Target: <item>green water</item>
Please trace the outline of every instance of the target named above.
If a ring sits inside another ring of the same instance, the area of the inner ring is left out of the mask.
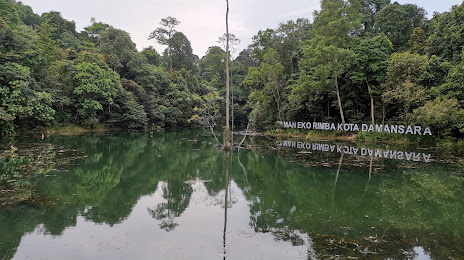
[[[433,149],[405,147],[394,148],[358,147],[353,144],[297,143],[254,137],[248,143],[250,149],[232,152],[228,155],[214,147],[215,140],[202,131],[183,130],[166,132],[89,135],[74,137],[51,137],[42,143],[32,140],[20,140],[13,144],[19,151],[13,152],[7,144],[0,155],[0,231],[0,259],[463,259],[464,253],[464,166]],[[22,150],[30,150],[31,141],[46,147],[47,152],[20,157]],[[67,154],[75,160],[65,160]]]

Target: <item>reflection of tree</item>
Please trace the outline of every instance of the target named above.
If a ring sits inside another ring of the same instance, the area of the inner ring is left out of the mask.
[[[452,174],[449,169],[438,167],[435,169],[414,169],[402,171],[402,174],[393,179],[387,179],[382,182],[379,188],[381,199],[381,208],[386,219],[394,226],[399,229],[422,230],[444,230],[460,235],[464,234],[464,229],[459,220],[464,213],[464,209],[462,201],[464,194],[464,177],[462,173]]]
[[[362,259],[405,259],[414,254],[414,247],[421,246],[435,259],[445,259],[447,254],[457,258],[463,251],[454,247],[462,242],[462,222],[463,206],[462,202],[464,181],[462,169],[449,170],[449,165],[415,164],[416,169],[400,168],[405,166],[410,167],[412,163],[385,160],[386,167],[382,174],[374,174],[374,157],[368,158],[367,163],[353,165],[345,161],[351,157],[340,153],[338,158],[330,158],[333,162],[330,168],[320,167],[303,167],[299,162],[291,162],[287,159],[280,159],[276,168],[276,156],[257,156],[261,153],[245,151],[239,160],[247,170],[246,179],[243,173],[233,177],[244,193],[250,204],[250,224],[256,232],[271,233],[276,240],[289,241],[296,246],[305,243],[304,237],[306,233],[310,238],[311,254],[317,259],[334,259],[337,255]],[[366,186],[366,170],[369,170],[368,190]],[[315,165],[319,161],[311,155]],[[336,196],[332,195],[336,184]],[[358,170],[363,165],[365,170]]]
[[[181,215],[186,209],[188,207],[193,190],[191,185],[178,180],[173,180],[166,183],[162,183],[161,187],[163,194],[163,198],[167,201],[157,205],[154,209],[148,207],[148,211],[152,217],[162,222],[159,224],[160,228],[168,232],[174,230],[179,224],[175,222],[175,218],[180,217]]]
[[[332,204],[332,196],[340,154],[329,157],[324,153],[303,154],[315,164],[322,165],[321,160],[330,161],[329,167],[306,167],[283,156],[278,159],[274,156],[250,150],[242,151],[237,161],[231,159],[228,178],[223,175],[227,170],[223,157],[223,152],[213,149],[214,140],[210,137],[198,136],[198,132],[188,130],[149,134],[140,133],[107,135],[93,135],[76,138],[70,137],[58,137],[49,140],[58,145],[84,152],[88,157],[70,166],[63,166],[66,171],[57,173],[55,177],[41,177],[31,181],[31,185],[49,201],[57,205],[38,203],[36,207],[19,207],[9,210],[0,210],[0,259],[12,258],[24,234],[32,232],[39,226],[44,234],[60,235],[67,227],[76,225],[77,216],[84,216],[87,220],[112,226],[122,222],[128,217],[141,196],[155,193],[156,188],[165,200],[148,210],[153,217],[161,222],[160,227],[167,231],[175,229],[181,216],[189,205],[194,190],[187,182],[196,178],[205,182],[209,197],[208,202],[229,209],[235,200],[229,183],[236,183],[249,203],[250,225],[256,232],[270,233],[277,241],[287,241],[295,245],[303,245],[309,235],[314,254],[320,259],[334,258],[336,254],[361,258],[406,259],[402,252],[411,252],[415,246],[422,246],[435,259],[445,259],[448,255],[458,259],[464,252],[455,246],[462,244],[463,224],[464,169],[448,164],[431,163],[426,165],[399,162],[385,161],[385,170],[375,175],[370,163],[363,158],[363,163],[352,166],[353,155],[345,154],[336,184],[336,195]],[[372,175],[366,190],[367,168]]]
[[[332,194],[332,204],[334,203],[335,195],[336,186],[338,181],[339,175],[343,161],[344,155],[344,153],[342,152],[339,160],[338,167],[336,174],[336,175],[333,187]]]
[[[229,153],[227,151],[226,155],[225,166],[225,181],[226,185],[225,185],[224,206],[224,219],[223,240],[223,250],[224,260],[225,260],[227,255],[226,252],[227,252],[226,247],[226,241],[227,221],[227,213],[229,205],[228,206],[229,186],[229,172],[231,168],[231,158]]]

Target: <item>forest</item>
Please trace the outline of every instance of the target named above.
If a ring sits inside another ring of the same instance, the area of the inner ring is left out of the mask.
[[[276,28],[268,28],[257,32],[248,48],[240,51],[234,48],[239,40],[230,32],[230,74],[232,127],[243,128],[250,122],[252,128],[261,131],[279,128],[277,121],[292,121],[418,125],[431,128],[434,134],[440,137],[464,138],[464,5],[450,7],[450,12],[436,13],[429,19],[424,8],[411,4],[401,4],[387,0],[321,0],[321,10],[315,12],[313,22],[306,18],[283,22]],[[83,31],[77,32],[75,23],[66,19],[58,12],[54,11],[38,15],[28,6],[13,0],[0,0],[0,135],[10,135],[22,130],[54,127],[79,126],[91,129],[100,126],[121,129],[150,129],[205,126],[215,129],[225,125],[226,57],[224,41],[226,34],[200,58],[194,54],[189,39],[175,27],[181,22],[168,14],[147,37],[167,47],[161,53],[151,47],[138,51],[129,33],[93,18]]]

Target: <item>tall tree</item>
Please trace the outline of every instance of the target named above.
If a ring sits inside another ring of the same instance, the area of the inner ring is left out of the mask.
[[[231,138],[232,135],[230,131],[229,118],[229,90],[230,86],[229,75],[229,55],[230,57],[229,48],[229,42],[230,38],[228,22],[229,10],[229,2],[230,1],[226,0],[226,6],[227,4],[226,13],[226,126],[224,136],[224,149],[226,150],[230,150],[230,146]]]
[[[380,84],[385,81],[389,58],[392,50],[392,44],[384,34],[373,37],[367,37],[362,39],[354,45],[353,50],[356,54],[355,65],[354,71],[352,73],[352,79],[358,83],[367,85],[371,106],[371,116],[372,124],[375,125],[374,100],[373,96],[380,92]]]
[[[253,86],[268,96],[274,99],[275,104],[274,102],[271,107],[277,107],[278,120],[283,121],[285,120],[284,112],[283,107],[283,102],[285,101],[284,94],[284,86],[285,82],[284,71],[284,67],[281,63],[277,52],[271,47],[265,55],[264,54],[264,59],[258,68],[249,69],[249,73],[246,78],[246,85]],[[275,118],[272,119],[275,121]],[[267,111],[268,113],[271,111]]]
[[[194,71],[196,69],[194,64],[195,56],[192,49],[190,42],[186,36],[181,32],[175,32],[171,39],[171,52],[170,56],[172,61],[172,68],[178,70],[185,69],[190,71]]]
[[[220,43],[225,47],[227,39],[228,37],[229,41],[229,46],[230,52],[232,55],[237,51],[236,46],[238,46],[239,45],[241,41],[233,34],[228,35],[224,34],[223,36],[219,37],[218,42],[219,43]],[[234,92],[233,81],[232,83],[233,78],[231,74],[230,76],[230,83],[228,84],[232,85],[231,94],[231,108],[232,106],[231,113],[231,125],[232,133],[234,130]],[[227,61],[232,64],[234,64],[230,61]],[[230,53],[229,55],[229,60],[230,58]],[[233,68],[232,71],[230,72],[233,72]]]
[[[322,0],[321,5],[321,11],[315,13],[316,17],[313,25],[313,29],[315,36],[311,41],[311,45],[307,46],[304,51],[306,67],[312,67],[316,76],[317,76],[322,84],[329,79],[333,80],[337,97],[338,106],[342,123],[343,125],[345,121],[340,93],[339,78],[348,71],[346,70],[350,67],[355,55],[349,48],[353,39],[353,35],[356,35],[360,27],[362,17],[360,11],[361,8],[358,1],[353,0],[349,1],[339,0]]]
[[[170,73],[172,76],[172,65],[171,44],[171,40],[173,36],[176,32],[175,27],[180,24],[180,21],[173,17],[169,16],[169,17],[161,19],[160,25],[163,26],[157,28],[152,32],[150,34],[148,39],[151,40],[151,39],[155,39],[159,44],[168,46],[168,54],[170,61]]]

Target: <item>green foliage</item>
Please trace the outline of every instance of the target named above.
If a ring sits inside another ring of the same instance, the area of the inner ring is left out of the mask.
[[[148,63],[155,66],[159,66],[160,64],[160,60],[161,58],[158,52],[151,46],[147,47],[149,48],[142,49],[144,50],[140,53],[143,54],[146,58]]]
[[[375,31],[375,19],[377,15],[386,5],[390,4],[390,0],[366,0],[361,2],[363,2],[363,3],[361,11],[362,17],[361,23],[365,33],[371,33]]]
[[[464,110],[456,99],[443,97],[439,97],[432,101],[427,101],[423,106],[418,108],[414,110],[413,117],[415,122],[421,122],[422,125],[430,127],[440,135],[456,132],[458,131],[464,134]]]
[[[361,39],[353,46],[353,50],[356,54],[355,67],[352,78],[358,82],[369,82],[370,84],[377,85],[385,81],[388,64],[388,60],[393,49],[392,44],[385,35],[381,34],[374,37],[366,37]]]
[[[414,28],[423,26],[425,21],[425,10],[412,4],[406,4],[402,5],[396,2],[385,7],[382,11],[377,14],[375,21],[375,26],[379,32],[381,32],[385,34],[393,44],[395,50],[399,51],[408,49],[408,42],[412,33],[413,33]]]
[[[15,2],[11,0],[0,0],[0,7],[1,5],[0,11],[0,15],[3,19],[9,26],[14,27],[18,26],[21,22],[19,13],[15,6]]]
[[[77,112],[80,118],[85,121],[82,124],[90,127],[95,127],[98,120],[96,112],[104,110],[104,108],[110,110],[110,105],[114,104],[113,100],[116,95],[120,87],[120,83],[118,74],[108,68],[101,67],[95,63],[82,62],[76,66],[77,73],[74,78],[76,82],[76,86],[73,91],[76,102]]]
[[[403,53],[395,53],[391,56],[387,73],[387,79],[383,87],[383,93],[382,97],[384,102],[393,106],[399,111],[401,117],[404,119],[411,113],[413,109],[418,107],[424,103],[427,97],[427,89],[423,86],[421,81],[427,72],[429,61],[428,57],[407,52]]]
[[[224,81],[225,75],[225,60],[226,56],[224,50],[217,46],[213,46],[208,48],[208,50],[204,57],[201,59],[200,66],[200,74],[203,79],[207,81],[212,81],[213,77],[221,78],[221,82]]]
[[[250,67],[247,76],[243,82],[255,90],[249,100],[249,106],[256,110],[253,114],[256,116],[260,114],[263,115],[267,113],[269,117],[265,120],[270,123],[276,120],[285,120],[284,111],[285,101],[286,99],[284,90],[285,82],[284,67],[281,63],[277,52],[271,47],[264,56],[263,61],[258,68],[254,67]],[[264,127],[266,128],[271,127],[272,123]],[[266,98],[257,96],[263,95],[267,96]],[[266,109],[263,111],[258,111],[262,109]],[[272,108],[272,112],[268,110]]]
[[[373,120],[401,123],[437,125],[443,136],[461,136],[460,127],[447,122],[454,121],[447,117],[423,119],[428,109],[448,109],[459,111],[464,105],[462,49],[464,45],[463,5],[456,6],[449,12],[437,14],[428,22],[424,10],[416,5],[392,3],[388,0],[322,0],[320,11],[315,12],[313,21],[304,18],[280,23],[276,28],[258,31],[247,49],[241,51],[236,59],[229,61],[235,125],[246,125],[249,119],[258,130],[275,128],[275,120],[310,121],[334,121],[365,122]],[[59,12],[51,11],[38,16],[29,6],[10,0],[0,0],[0,101],[2,132],[12,132],[16,128],[42,127],[50,124],[64,126],[68,124],[95,126],[100,123],[115,127],[141,129],[149,125],[165,127],[189,126],[201,103],[210,103],[201,99],[212,93],[225,96],[225,50],[213,45],[201,59],[194,55],[189,39],[175,28],[181,23],[174,17],[162,18],[159,26],[148,36],[168,48],[160,53],[151,46],[138,53],[128,33],[92,18],[89,25],[78,33],[74,22],[66,20]],[[215,103],[219,109],[214,119],[218,122],[224,119],[224,100],[218,99]],[[457,101],[460,107],[450,103]]]
[[[53,101],[50,94],[44,92],[40,92],[29,89],[30,70],[29,68],[16,63],[8,62],[0,66],[0,106],[10,120],[14,117],[18,120],[34,119],[41,123],[45,124],[53,120],[54,110],[50,107]],[[9,123],[3,126],[11,130],[11,124]]]
[[[172,39],[174,35],[176,32],[175,27],[180,24],[180,21],[173,17],[169,16],[170,17],[163,18],[160,23],[161,27],[156,28],[153,32],[151,32],[148,39],[155,39],[159,44],[168,46],[167,51],[167,52],[169,59],[170,74],[172,74],[173,63],[172,59],[171,50],[173,42]],[[178,46],[182,45],[182,43],[179,44],[179,39],[176,40]]]
[[[35,26],[40,24],[41,23],[41,19],[40,16],[34,13],[31,7],[20,2],[17,2],[15,7],[17,8],[21,21],[26,25],[31,26]]]
[[[212,131],[213,131],[217,123],[219,116],[220,109],[219,104],[222,99],[219,94],[219,92],[210,86],[206,86],[207,93],[201,96],[197,95],[194,95],[193,100],[197,105],[194,109],[194,115],[187,121],[196,123]]]
[[[184,34],[180,32],[175,32],[172,36],[170,40],[170,48],[169,53],[172,58],[172,68],[176,70],[186,69],[191,71],[195,69],[194,61],[195,57],[194,57],[192,48],[189,40]]]
[[[126,127],[130,129],[141,129],[145,127],[148,123],[147,113],[146,113],[142,104],[139,104],[133,94],[122,89],[115,101],[116,106],[115,110],[112,115],[112,119],[108,121],[116,126],[121,127],[121,128]]]
[[[415,27],[409,41],[409,45],[411,46],[411,53],[419,54],[420,55],[424,55],[426,50],[427,40],[427,38],[424,30],[420,27]]]
[[[462,54],[462,46],[464,46],[464,6],[463,4],[453,7],[452,12],[447,12],[440,14],[435,14],[433,18],[430,22],[431,32],[428,42],[428,50],[431,54],[436,55],[442,58],[446,61],[452,62],[454,64],[459,63],[462,59],[461,52]]]
[[[100,33],[99,38],[99,50],[104,56],[107,64],[111,68],[117,72],[121,72],[122,68],[124,68],[131,59],[132,56],[136,51],[135,45],[132,41],[129,34],[127,32],[114,28],[110,26],[110,27]]]
[[[359,29],[361,25],[362,16],[361,16],[359,3],[358,1],[332,0],[321,0],[321,12],[315,12],[315,17],[313,27],[314,34],[319,37],[323,37],[326,43],[337,48],[347,48],[352,40],[351,34],[355,34]]]
[[[84,28],[84,31],[91,40],[96,43],[98,38],[102,32],[103,32],[109,28],[110,26],[101,22],[96,22],[95,18],[92,18],[91,21],[92,24],[91,25]]]

